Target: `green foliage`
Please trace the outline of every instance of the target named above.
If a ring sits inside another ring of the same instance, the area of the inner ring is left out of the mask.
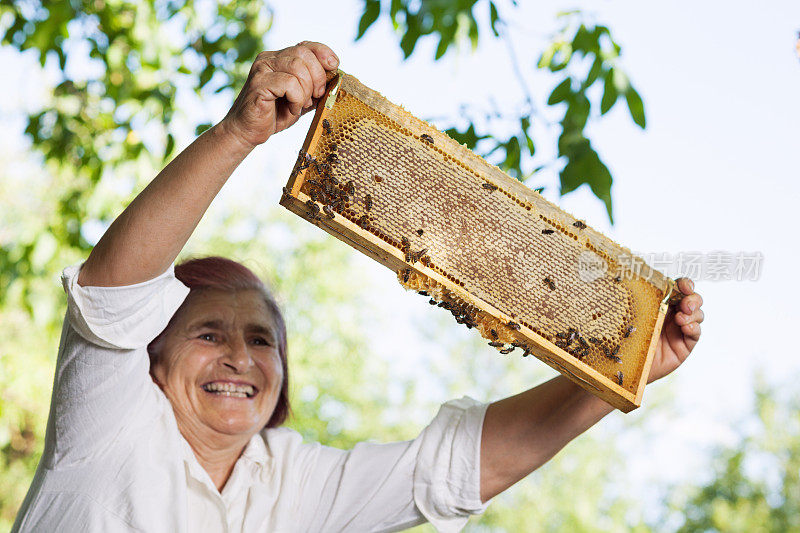
[[[702,487],[684,487],[679,496],[672,501],[671,509],[685,519],[678,532],[685,533],[700,531],[729,532],[745,532],[762,531],[777,532],[800,531],[800,396],[795,387],[787,398],[762,383],[756,393],[756,429],[735,446],[718,450],[711,479]]]
[[[89,251],[91,245],[82,234],[86,224],[98,219],[107,223],[119,212],[119,204],[106,205],[91,213],[97,186],[103,180],[138,183],[142,176],[152,176],[154,170],[174,154],[175,140],[172,124],[175,113],[174,104],[179,85],[192,91],[221,91],[241,86],[250,62],[262,48],[262,37],[272,23],[269,11],[259,2],[213,3],[211,16],[203,16],[202,3],[191,0],[162,2],[154,1],[100,0],[92,2],[3,0],[0,4],[0,18],[11,21],[0,37],[0,42],[36,56],[43,67],[50,60],[61,76],[46,107],[29,115],[25,131],[54,177],[51,193],[58,200],[40,230],[10,243],[0,243],[0,304],[6,296],[8,288],[45,272],[32,262],[32,254],[41,247],[39,239],[53,237],[57,245],[51,256],[57,257],[69,250]],[[67,63],[79,59],[92,64],[89,77],[77,77]],[[86,57],[78,57],[78,43],[87,47]],[[161,141],[157,146],[145,143],[145,137]]]
[[[600,25],[586,25],[578,11],[562,14],[563,25],[551,44],[541,55],[537,66],[555,72],[567,72],[565,80],[555,87],[548,100],[549,105],[566,104],[558,142],[558,154],[567,161],[560,174],[562,196],[587,183],[594,195],[605,203],[609,218],[613,221],[613,206],[610,192],[613,180],[609,170],[592,146],[584,131],[591,116],[593,104],[589,94],[594,86],[602,83],[603,89],[599,115],[604,115],[613,107],[621,94],[626,96],[631,115],[635,123],[641,127],[646,127],[643,102],[619,64],[621,48],[613,39],[608,27]],[[591,65],[586,71],[585,65]]]
[[[451,47],[457,44],[464,36],[470,39],[473,48],[478,47],[479,37],[478,23],[473,13],[473,9],[479,0],[460,0],[456,1],[438,0],[423,0],[419,2],[407,0],[390,0],[387,13],[394,28],[400,36],[400,46],[406,59],[411,56],[420,38],[427,36],[436,36],[440,40],[435,53],[436,61],[444,56]],[[380,0],[365,0],[364,11],[359,24],[356,40],[360,39],[371,25],[378,20],[381,9]],[[492,30],[496,33],[495,24],[500,20],[495,3],[490,2]]]
[[[605,115],[621,96],[625,96],[633,122],[644,129],[646,122],[642,99],[630,83],[619,62],[621,48],[613,39],[609,27],[585,23],[584,13],[576,10],[559,15],[562,25],[539,57],[537,67],[553,74],[557,83],[546,102],[548,106],[565,106],[564,117],[558,124],[558,157],[561,164],[560,179],[560,194],[565,195],[587,183],[593,194],[605,204],[609,218],[613,222],[613,210],[611,194],[612,178],[610,171],[591,144],[584,131],[591,117]],[[473,0],[462,1],[432,0],[391,0],[385,13],[390,19],[400,39],[400,45],[406,59],[413,53],[419,39],[428,36],[440,39],[435,55],[437,61],[468,35],[474,49],[479,41],[479,23],[474,12],[485,13],[494,38],[508,39],[506,24],[496,3],[488,2],[489,10],[475,9],[481,2]],[[549,122],[544,113],[536,109],[524,81],[517,71],[527,102],[522,111],[504,109],[486,115],[483,122],[497,120],[518,125],[515,133],[503,137],[488,134],[476,135],[476,120],[467,112],[468,125],[461,129],[454,127],[444,130],[451,136],[482,155],[495,161],[502,170],[522,181],[526,181],[549,164],[545,162],[528,171],[534,164],[536,142],[530,125]],[[365,0],[364,11],[359,25],[357,40],[380,18],[381,6],[379,0]],[[597,105],[590,96],[596,84],[604,87],[598,113],[592,113]],[[507,4],[507,17],[512,17],[517,2]],[[512,64],[516,62],[516,55],[509,41]]]

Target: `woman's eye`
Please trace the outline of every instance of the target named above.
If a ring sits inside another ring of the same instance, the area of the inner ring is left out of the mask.
[[[200,334],[198,338],[211,342],[215,341],[215,337],[213,334],[209,333]]]
[[[254,338],[253,342],[258,345],[266,346],[270,346],[270,342],[263,338],[259,337],[255,338]]]

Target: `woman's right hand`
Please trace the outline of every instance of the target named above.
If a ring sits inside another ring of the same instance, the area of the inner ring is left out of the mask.
[[[335,70],[339,64],[338,58],[329,47],[320,43],[304,41],[297,45],[278,51],[264,51],[258,55],[251,68],[245,85],[220,125],[248,147],[252,148],[266,141],[270,136],[291,126],[306,112],[314,107],[315,101],[324,94],[326,83],[326,71]]]

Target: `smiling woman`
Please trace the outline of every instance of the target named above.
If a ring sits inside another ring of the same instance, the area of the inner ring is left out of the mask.
[[[247,81],[226,117],[179,154],[117,218],[83,264],[65,268],[62,279],[68,303],[56,367],[54,387],[42,459],[12,531],[193,532],[232,531],[394,531],[429,521],[440,531],[457,531],[492,498],[543,464],[565,445],[613,409],[562,377],[489,405],[465,398],[446,403],[416,439],[388,444],[360,443],[348,451],[303,442],[300,434],[281,425],[289,413],[286,329],[279,309],[261,281],[244,266],[223,258],[197,259],[172,267],[176,258],[222,185],[254,147],[296,122],[324,94],[326,72],[338,68],[338,58],[321,43],[305,42],[277,52],[261,52],[252,67]],[[651,381],[669,373],[682,363],[699,339],[702,301],[686,279],[678,287],[687,295],[667,317],[650,374]]]
[[[187,346],[192,341],[199,348],[206,346],[205,352],[210,354],[205,360],[207,368],[217,362],[216,354],[227,358],[223,365],[227,376],[218,376],[209,370],[214,378],[199,385],[207,392],[230,397],[245,395],[250,398],[258,397],[262,408],[261,415],[272,413],[262,427],[277,427],[284,422],[289,412],[286,326],[281,312],[275,300],[261,280],[251,271],[237,262],[221,257],[206,257],[185,262],[175,267],[175,277],[190,289],[189,296],[172,318],[167,326],[147,347],[151,363],[151,376],[167,395],[172,393],[165,386],[179,362],[175,348],[182,339]],[[261,383],[248,382],[236,377],[243,373],[261,375]],[[275,357],[279,360],[279,369],[270,371]],[[262,402],[271,397],[269,409]],[[235,316],[224,317],[225,310]]]

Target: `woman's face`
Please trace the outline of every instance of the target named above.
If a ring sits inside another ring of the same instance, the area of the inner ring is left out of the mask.
[[[262,429],[271,417],[281,389],[283,373],[278,350],[275,323],[262,295],[256,290],[230,291],[207,289],[190,294],[186,303],[165,335],[161,350],[152,368],[153,376],[171,403],[182,432],[206,439],[209,433],[250,437]]]

